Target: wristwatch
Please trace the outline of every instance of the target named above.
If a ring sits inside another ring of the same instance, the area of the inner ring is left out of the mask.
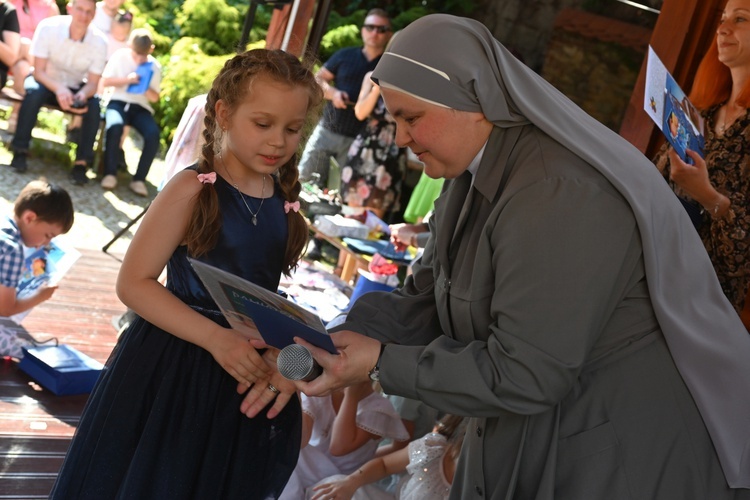
[[[384,350],[386,345],[385,343],[381,343],[379,356],[375,365],[368,374],[371,381],[375,382],[379,382],[379,374],[380,364]]]

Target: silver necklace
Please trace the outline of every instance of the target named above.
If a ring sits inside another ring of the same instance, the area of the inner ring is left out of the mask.
[[[251,210],[245,199],[244,194],[240,190],[237,183],[234,180],[226,165],[223,161],[223,158],[220,153],[219,158],[221,159],[224,169],[227,173],[229,177],[232,182],[232,184],[240,195],[240,197],[243,203],[252,217],[251,221],[254,226],[257,226],[257,216],[261,209],[265,199],[264,197],[265,187],[265,173],[262,177],[262,182],[261,201],[259,207],[255,213]]]
[[[723,116],[723,121],[719,126],[721,135],[723,135],[728,127],[726,126],[728,121],[730,126],[740,117],[742,113],[741,113],[730,120],[727,119],[730,113],[730,105],[731,104],[727,103],[725,109],[724,118]],[[732,105],[731,107],[736,107],[736,105]]]

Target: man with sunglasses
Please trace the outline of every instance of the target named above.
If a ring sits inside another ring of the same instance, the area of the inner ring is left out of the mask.
[[[327,187],[330,160],[333,156],[340,165],[344,165],[349,147],[365,123],[356,118],[353,110],[364,76],[375,68],[392,34],[390,18],[385,10],[376,8],[368,12],[361,30],[363,46],[344,48],[334,53],[315,75],[323,88],[328,101],[322,117],[307,143],[300,162],[300,177],[302,181],[313,182],[321,187]]]

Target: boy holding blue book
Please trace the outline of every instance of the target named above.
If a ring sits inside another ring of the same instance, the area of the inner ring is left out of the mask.
[[[148,196],[145,179],[158,150],[160,130],[153,116],[154,111],[150,104],[159,100],[161,76],[161,66],[151,55],[154,49],[153,40],[149,31],[143,28],[133,30],[130,36],[128,48],[117,50],[110,58],[103,72],[102,81],[104,86],[114,88],[105,113],[106,122],[104,176],[101,182],[102,189],[112,190],[117,186],[117,170],[119,147],[125,126],[129,125],[136,129],[143,138],[143,148],[136,172],[129,186],[132,191],[141,196]]]

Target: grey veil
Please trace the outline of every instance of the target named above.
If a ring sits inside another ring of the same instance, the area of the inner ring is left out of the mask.
[[[415,21],[397,36],[373,72],[373,80],[427,100],[462,111],[480,111],[497,127],[508,128],[531,123],[599,170],[622,194],[634,211],[642,241],[648,286],[656,315],[676,364],[698,407],[711,436],[729,486],[750,488],[750,337],[719,286],[712,265],[698,236],[683,209],[653,164],[625,140],[589,116],[547,82],[521,63],[496,40],[485,26],[473,20],[435,13]]]

